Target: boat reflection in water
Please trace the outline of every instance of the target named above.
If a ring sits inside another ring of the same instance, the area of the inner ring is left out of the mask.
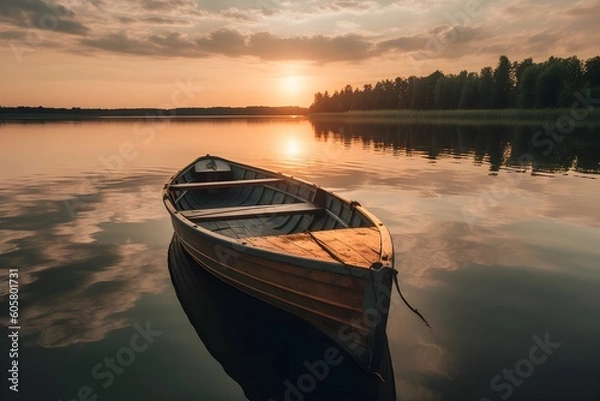
[[[387,338],[385,340],[382,365],[378,376],[367,372],[356,363],[354,359],[315,327],[295,316],[278,309],[231,287],[214,277],[200,266],[185,251],[175,235],[170,243],[168,260],[170,275],[180,303],[203,343],[214,358],[221,363],[226,373],[241,386],[247,398],[252,401],[308,400],[372,400],[395,401],[395,385]]]

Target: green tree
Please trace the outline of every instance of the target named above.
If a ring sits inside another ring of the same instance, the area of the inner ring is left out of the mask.
[[[467,82],[468,76],[468,71],[464,70],[459,73],[459,76],[454,76],[452,80],[452,97],[451,102],[449,106],[450,109],[455,109],[459,108],[459,104],[462,96],[463,89]]]
[[[410,108],[414,110],[425,109],[427,108],[427,93],[426,95],[427,88],[426,84],[423,78],[417,78],[414,83],[413,90],[413,94],[412,96]]]
[[[403,96],[401,93],[400,100],[400,109],[411,109],[414,95],[414,91],[415,85],[419,78],[415,76],[410,76],[406,82],[406,89]]]
[[[512,70],[512,77],[514,84],[514,88],[510,103],[512,107],[519,107],[519,89],[521,86],[521,81],[524,71],[528,68],[534,65],[532,58],[527,58],[521,62],[513,61]]]
[[[453,77],[451,76],[446,77],[442,75],[437,80],[435,85],[434,94],[434,109],[447,109],[451,108],[452,99],[453,83]]]
[[[499,109],[507,108],[510,100],[512,88],[511,71],[511,65],[509,59],[503,55],[500,58],[497,66],[493,73],[493,81],[490,106],[493,108],[501,108]]]
[[[480,98],[479,108],[486,109],[491,107],[491,98],[493,82],[493,72],[492,68],[488,66],[482,69],[479,77],[478,86],[479,100]]]
[[[425,77],[410,76],[406,79],[400,77],[378,81],[375,85],[366,84],[360,89],[347,85],[333,94],[316,92],[310,112],[385,109],[432,109],[505,108],[510,107],[529,108],[568,107],[572,104],[574,92],[591,87],[593,97],[600,97],[600,56],[593,57],[583,62],[575,56],[564,58],[551,57],[543,63],[534,63],[531,58],[511,63],[506,56],[501,56],[495,70],[490,66],[482,68],[479,74],[462,71],[457,75],[445,75],[439,70]]]
[[[309,111],[314,113],[318,112],[322,112],[323,102],[324,95],[320,92],[317,92],[314,96],[313,104],[309,107]]]
[[[462,86],[461,96],[458,104],[458,108],[463,109],[475,109],[480,102],[478,87],[478,77],[476,73],[470,73],[466,78],[466,83]]]
[[[585,71],[583,77],[585,81],[586,86],[591,87],[596,87],[600,86],[600,56],[596,56],[585,61]]]
[[[562,72],[560,66],[556,63],[550,63],[545,66],[538,76],[535,85],[535,108],[543,108],[556,107],[557,103],[558,95],[560,91],[562,83]]]
[[[408,96],[408,80],[398,77],[394,81],[395,90],[397,97],[395,100],[395,108],[408,108],[403,104],[403,100]]]
[[[543,65],[535,64],[525,69],[522,74],[519,83],[517,99],[517,106],[520,108],[532,108],[535,106],[536,94],[536,82],[539,75],[543,69]]]

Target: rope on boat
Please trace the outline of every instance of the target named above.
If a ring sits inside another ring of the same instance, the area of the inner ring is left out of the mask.
[[[336,252],[331,249],[324,243],[315,236],[311,231],[307,230],[304,231],[324,250],[334,259],[344,265],[346,265],[346,264],[343,259],[338,256]]]
[[[357,284],[358,286],[356,277],[353,275],[349,265],[332,249],[328,245],[318,238],[309,230],[303,231],[308,234],[316,243],[318,245],[325,251],[335,260],[342,264],[343,266],[347,268],[349,273],[347,277],[350,277],[356,287]]]
[[[419,311],[415,308],[410,305],[401,292],[397,276],[397,272],[398,271],[394,270],[393,278],[397,291],[405,305],[423,321],[427,327],[431,329],[431,325]],[[325,243],[319,239],[309,230],[304,231],[323,249],[333,258],[347,267],[347,263],[332,249]],[[372,265],[370,269],[374,267]]]
[[[400,289],[400,288],[397,276],[397,271],[394,271],[394,280],[396,288],[398,292],[398,293],[405,304],[410,310],[418,316],[419,316],[421,320],[425,323],[427,327],[431,329],[431,325],[430,324],[417,309],[412,307],[404,297]]]
[[[305,230],[304,232],[308,234],[314,241],[334,259],[345,266],[349,266],[347,262],[343,260],[343,258],[338,255],[338,253],[327,244],[323,241],[318,238],[309,230]],[[369,259],[365,257],[365,256],[361,254],[361,258],[362,257],[369,263]]]

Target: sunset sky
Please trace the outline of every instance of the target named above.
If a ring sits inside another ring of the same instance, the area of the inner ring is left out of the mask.
[[[314,92],[339,89],[346,84],[357,86],[387,78],[427,75],[437,69],[447,73],[456,73],[463,69],[477,72],[483,66],[496,64],[499,56],[505,53],[511,61],[531,57],[540,62],[552,55],[562,57],[576,55],[583,59],[598,55],[600,1],[526,0],[405,0],[401,1],[313,0],[295,2],[271,0],[0,0],[0,105],[4,106],[93,107],[164,107],[269,105],[310,105]]]

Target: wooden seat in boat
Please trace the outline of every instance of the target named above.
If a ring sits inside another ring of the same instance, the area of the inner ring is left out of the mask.
[[[195,182],[178,184],[173,184],[169,185],[169,190],[183,190],[204,189],[223,188],[240,186],[255,185],[262,185],[276,183],[284,180],[280,178],[265,178],[263,179],[248,179],[244,180],[222,181],[199,182]]]
[[[313,213],[326,210],[324,208],[312,203],[303,202],[297,203],[266,205],[242,206],[219,208],[184,210],[179,212],[183,216],[191,220],[196,221],[221,220],[270,216],[302,214]]]

